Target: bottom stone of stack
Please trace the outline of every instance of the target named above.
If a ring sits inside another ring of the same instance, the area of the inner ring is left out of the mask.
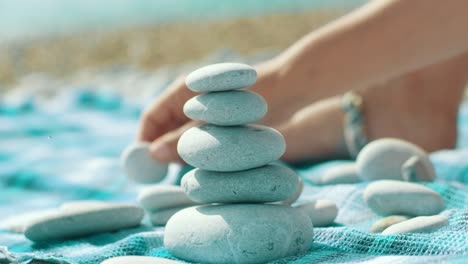
[[[266,204],[228,204],[224,205],[212,205],[191,207],[181,210],[170,218],[165,228],[164,246],[176,257],[189,261],[205,263],[262,263],[289,256],[305,254],[312,245],[313,237],[313,227],[308,216],[300,210],[289,206]]]

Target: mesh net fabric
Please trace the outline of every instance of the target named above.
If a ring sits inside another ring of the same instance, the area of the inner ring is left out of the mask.
[[[133,255],[157,256],[176,259],[163,247],[164,229],[146,226],[49,244],[33,244],[21,234],[10,232],[5,227],[8,219],[20,213],[57,206],[66,201],[81,199],[92,199],[135,202],[136,194],[141,187],[126,181],[119,167],[118,155],[125,145],[132,140],[141,106],[128,104],[119,96],[107,96],[105,100],[98,100],[103,95],[87,91],[86,97],[73,94],[67,102],[60,100],[62,105],[56,110],[51,110],[41,105],[29,102],[25,105],[0,102],[0,225],[0,245],[7,247],[10,255],[17,259],[19,263],[28,263],[32,260],[40,260],[52,263],[97,263],[112,256]],[[459,121],[460,136],[458,149],[438,152],[431,155],[438,177],[436,181],[425,185],[441,194],[446,202],[447,208],[441,213],[449,218],[449,225],[431,234],[410,234],[383,236],[366,232],[372,223],[379,218],[365,204],[361,195],[367,183],[335,185],[319,187],[312,184],[312,179],[319,176],[323,170],[349,161],[332,161],[311,166],[304,166],[296,168],[306,184],[301,199],[305,201],[323,198],[335,201],[340,209],[335,226],[326,228],[315,228],[315,241],[310,251],[304,256],[297,256],[274,261],[273,263],[421,263],[436,262],[467,263],[468,256],[468,103],[461,107]]]

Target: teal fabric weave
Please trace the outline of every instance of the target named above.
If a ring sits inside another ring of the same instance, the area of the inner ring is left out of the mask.
[[[114,256],[129,255],[147,255],[174,258],[163,246],[164,227],[154,228],[146,224],[141,227],[48,244],[35,244],[27,240],[22,234],[9,231],[7,227],[25,217],[24,213],[55,207],[66,201],[84,199],[136,202],[136,194],[141,187],[126,180],[119,166],[118,157],[121,151],[134,137],[141,106],[129,104],[118,95],[83,90],[55,99],[60,105],[54,109],[50,104],[42,105],[33,99],[13,103],[5,101],[0,102],[0,247],[0,263],[29,263],[33,260],[41,260],[52,263],[93,264]],[[446,202],[447,208],[441,213],[449,218],[449,225],[432,234],[410,234],[383,236],[366,232],[371,224],[379,218],[364,203],[362,193],[368,183],[335,185],[319,187],[312,184],[313,179],[329,168],[350,161],[334,161],[295,168],[305,181],[305,188],[300,200],[304,201],[325,198],[335,201],[340,209],[334,226],[326,228],[315,228],[315,241],[307,255],[277,260],[272,263],[468,263],[468,103],[461,107],[459,121],[460,136],[457,149],[437,152],[431,155],[437,174],[437,181],[425,185],[441,194]],[[178,167],[171,167],[171,176],[165,183],[177,182]]]

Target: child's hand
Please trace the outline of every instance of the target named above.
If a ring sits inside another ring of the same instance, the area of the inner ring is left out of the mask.
[[[170,87],[147,108],[142,115],[138,137],[139,141],[153,142],[151,146],[151,151],[153,155],[157,160],[165,162],[180,161],[179,155],[176,150],[177,142],[181,134],[187,129],[195,125],[197,123],[190,120],[183,114],[183,106],[187,100],[197,94],[188,89],[184,82],[185,77],[180,77],[170,85]]]

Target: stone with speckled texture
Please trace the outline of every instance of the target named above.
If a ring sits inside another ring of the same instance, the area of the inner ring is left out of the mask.
[[[294,171],[286,167],[278,165],[267,165],[265,166],[247,170],[234,172],[218,172],[195,169],[187,173],[182,179],[181,183],[188,197],[196,202],[205,203],[265,203],[286,200],[295,194],[298,188],[298,177]]]
[[[261,96],[255,93],[247,91],[237,91],[215,92],[199,95],[192,98],[185,103],[183,110],[186,116],[193,120],[200,120],[215,125],[226,126],[241,125],[258,121],[267,113],[267,104]]]
[[[313,228],[309,218],[300,210],[288,206],[265,204],[231,204],[229,205],[217,205],[193,207],[182,210],[171,217],[166,226],[164,240],[164,246],[176,257],[189,261],[196,262],[221,264],[246,263],[263,263],[288,256],[305,254],[313,243]]]
[[[302,193],[304,188],[304,184],[302,178],[298,176],[298,188],[295,193],[294,195],[287,199],[283,201],[275,202],[276,204],[289,205],[293,204],[294,203],[298,200]]]
[[[81,206],[69,207],[63,210],[58,210],[57,214],[52,214],[35,220],[31,222],[25,227],[24,234],[27,238],[33,241],[38,242],[70,238],[74,238],[97,233],[114,231],[116,230],[138,226],[141,222],[144,215],[143,209],[134,205],[122,204],[109,204],[96,205],[90,207],[86,206]]]
[[[217,171],[237,171],[250,169],[262,166],[280,158],[283,154],[285,150],[285,141],[282,135],[277,131],[268,127],[257,125],[234,126],[228,127],[217,126],[209,124],[203,125],[191,128],[184,133],[179,139],[177,149],[179,154],[183,160],[192,166],[206,170]]]
[[[422,185],[414,183],[390,180],[381,180],[370,183],[365,189],[363,195],[364,199],[369,207],[376,213],[383,216],[394,215],[420,216],[437,214],[443,210],[445,206],[443,198],[436,192]]]
[[[209,92],[233,90],[244,88],[250,86],[256,82],[257,74],[254,68],[248,65],[239,63],[219,63],[206,66],[198,69],[189,74],[186,78],[185,83],[190,90],[197,92]]]

